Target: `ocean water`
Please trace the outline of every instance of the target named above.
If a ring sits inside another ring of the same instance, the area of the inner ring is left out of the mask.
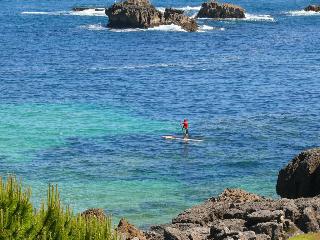
[[[174,25],[145,30],[139,29],[110,30],[106,26],[108,19],[103,13],[90,10],[78,13],[70,11],[72,7],[81,5],[110,6],[114,1],[69,1],[1,0],[0,16],[0,175],[14,174],[33,190],[33,201],[37,206],[44,198],[48,183],[58,184],[63,203],[72,207],[76,213],[92,207],[101,207],[116,220],[123,216],[141,227],[167,222],[179,212],[221,192],[224,188],[235,187],[276,198],[275,185],[279,169],[303,149],[319,146],[320,136],[320,80],[320,15],[301,11],[304,7],[317,1],[241,0],[232,2],[247,8],[246,19],[215,21],[208,19],[199,19],[200,31],[191,34]],[[179,123],[184,117],[189,119],[191,136],[205,140],[200,143],[162,140],[160,135],[181,134]],[[152,2],[161,11],[167,6],[183,9],[192,17],[199,9],[202,1],[157,1]]]

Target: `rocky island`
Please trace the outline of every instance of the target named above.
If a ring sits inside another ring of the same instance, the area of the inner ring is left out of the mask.
[[[283,169],[279,173],[277,187],[277,191],[281,196],[287,198],[272,199],[261,196],[238,189],[227,189],[217,197],[213,197],[201,204],[186,210],[173,219],[170,224],[166,224],[153,226],[147,231],[143,232],[123,220],[120,223],[118,228],[126,239],[155,240],[284,240],[300,234],[320,231],[320,197],[319,193],[320,185],[320,148],[315,148],[301,153],[296,157]]]
[[[320,5],[310,5],[308,6],[303,10],[308,11],[320,12]]]
[[[166,9],[164,13],[158,10],[147,0],[129,0],[122,2],[113,4],[111,7],[106,9],[106,15],[108,15],[109,19],[108,27],[113,28],[150,28],[162,25],[169,25],[174,24],[182,27],[185,31],[193,32],[198,30],[198,26],[195,20],[185,15],[183,11],[169,8]]]
[[[197,18],[245,18],[245,11],[242,7],[235,5],[226,3],[222,4],[220,4],[215,1],[209,1],[211,2],[207,2],[203,3],[199,12],[197,15]]]

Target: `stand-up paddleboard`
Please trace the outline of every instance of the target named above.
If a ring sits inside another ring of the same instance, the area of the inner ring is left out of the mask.
[[[178,140],[188,142],[190,141],[195,142],[200,142],[204,141],[202,139],[198,139],[184,138],[178,137],[171,135],[165,135],[167,136],[163,136],[161,137],[167,140]]]

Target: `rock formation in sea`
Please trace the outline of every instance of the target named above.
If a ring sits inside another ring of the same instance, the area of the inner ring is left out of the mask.
[[[294,158],[286,167],[282,169],[279,173],[276,190],[278,194],[282,197],[290,198],[307,197],[312,197],[316,196],[320,194],[320,148],[315,148],[305,151],[304,151]]]
[[[310,5],[308,6],[303,10],[307,11],[311,11],[320,12],[320,5]]]
[[[175,24],[181,26],[184,30],[192,32],[198,30],[198,26],[195,20],[187,16],[181,11],[173,9],[166,9],[164,13],[163,13],[158,10],[147,0],[129,0],[122,2],[113,4],[111,7],[106,9],[106,14],[109,18],[108,26],[112,28],[149,28],[161,25],[166,25]]]
[[[235,5],[226,3],[222,4],[220,4],[215,1],[209,1],[211,2],[206,2],[202,4],[201,8],[197,15],[197,18],[245,18],[245,11],[242,7]]]

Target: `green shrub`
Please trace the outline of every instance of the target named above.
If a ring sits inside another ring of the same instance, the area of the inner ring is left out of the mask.
[[[34,210],[30,200],[31,193],[30,189],[23,191],[21,182],[18,182],[14,176],[9,176],[5,182],[0,176],[0,240],[69,240],[118,240],[116,232],[112,228],[111,218],[107,217],[106,219],[100,219],[93,217],[87,218],[79,214],[75,215],[69,207],[64,208],[61,204],[58,188],[49,184],[47,195],[47,201],[42,203],[39,210]]]

